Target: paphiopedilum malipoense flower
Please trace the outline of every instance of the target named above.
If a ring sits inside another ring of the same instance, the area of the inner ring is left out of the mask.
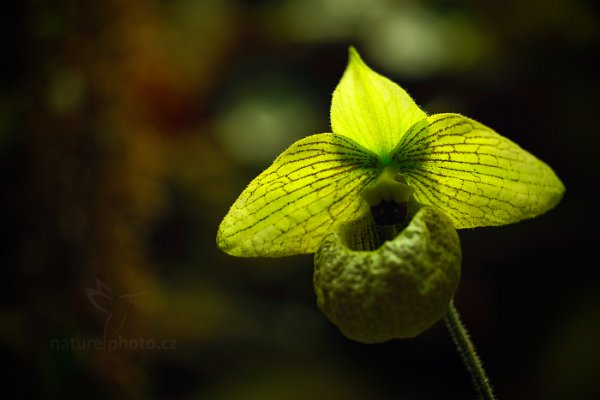
[[[331,110],[332,133],[314,134],[296,142],[275,159],[273,164],[252,181],[235,202],[221,224],[217,236],[217,244],[224,251],[235,256],[284,256],[303,253],[316,253],[314,282],[319,307],[348,337],[365,342],[378,342],[394,338],[415,336],[443,317],[457,286],[460,275],[461,251],[456,229],[509,224],[544,213],[560,201],[565,188],[550,167],[511,141],[478,122],[456,113],[426,115],[401,87],[370,69],[351,47],[349,64],[333,95]]]

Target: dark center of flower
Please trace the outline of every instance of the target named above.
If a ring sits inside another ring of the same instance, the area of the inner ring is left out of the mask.
[[[382,200],[379,204],[369,207],[374,220],[377,225],[387,226],[400,224],[403,223],[407,215],[408,208],[406,202],[399,203],[393,200]]]
[[[419,207],[418,203],[412,197],[413,189],[405,183],[395,167],[387,166],[380,172],[379,177],[361,191],[361,196],[369,206],[371,215],[366,215],[360,220],[348,225],[345,230],[344,240],[349,249],[370,251],[378,248],[388,240],[392,240],[407,226]]]

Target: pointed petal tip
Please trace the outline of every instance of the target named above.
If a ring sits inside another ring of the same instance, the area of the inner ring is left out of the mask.
[[[359,63],[364,64],[364,62],[361,57],[360,55],[354,46],[349,46],[348,50],[349,58],[349,64],[350,64],[354,61],[358,61]]]
[[[231,256],[238,257],[252,257],[253,255],[244,250],[241,246],[231,242],[231,241],[223,239],[222,237],[217,237],[216,245],[218,249],[222,251],[222,252]]]
[[[228,226],[226,222],[229,221],[229,213],[224,219],[219,228],[217,234],[216,241],[216,245],[218,249],[225,253],[229,255],[238,257],[243,256],[240,246],[236,244],[236,242],[231,240],[232,233]]]

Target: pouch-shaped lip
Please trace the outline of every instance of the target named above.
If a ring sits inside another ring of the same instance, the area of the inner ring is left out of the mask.
[[[378,236],[381,229],[392,229],[376,225],[371,218],[343,225],[326,237],[315,255],[314,285],[319,308],[348,338],[367,343],[381,342],[395,338],[414,337],[430,327],[445,315],[448,305],[456,290],[460,276],[461,250],[458,235],[451,222],[442,212],[432,207],[419,208],[392,239],[382,241]]]

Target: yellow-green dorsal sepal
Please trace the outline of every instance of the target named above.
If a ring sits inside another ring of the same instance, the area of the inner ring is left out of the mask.
[[[426,114],[419,108],[408,94],[398,85],[374,71],[364,63],[357,51],[352,46],[349,51],[349,62],[344,74],[333,95],[331,110],[331,124],[333,132],[348,137],[375,154],[385,163],[389,162],[391,153],[403,135],[416,123],[426,118]]]
[[[460,277],[461,251],[458,235],[451,222],[443,213],[431,207],[421,207],[405,228],[393,239],[370,251],[355,250],[355,242],[365,242],[352,236],[357,232],[367,232],[378,227],[372,224],[365,229],[364,224],[369,224],[368,220],[343,225],[326,237],[315,256],[314,284],[318,306],[331,321],[349,338],[366,343],[375,343],[397,338],[413,337],[421,333],[443,317],[454,294]]]

